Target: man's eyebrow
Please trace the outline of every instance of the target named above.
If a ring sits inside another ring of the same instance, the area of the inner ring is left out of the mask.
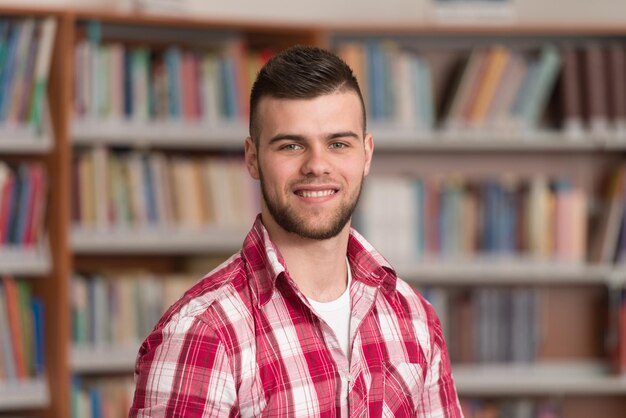
[[[302,135],[285,133],[279,133],[270,138],[269,143],[270,144],[280,141],[291,141],[302,142],[306,141],[306,136]],[[360,136],[356,133],[352,131],[341,131],[339,132],[334,132],[326,135],[326,139],[329,140],[340,138],[349,138],[360,139]]]
[[[291,141],[296,141],[301,142],[305,141],[305,137],[303,135],[291,134],[283,133],[279,133],[270,138],[269,143],[270,144],[271,144],[275,142],[286,140]]]
[[[327,139],[333,139],[351,137],[356,139],[360,139],[360,136],[356,133],[352,131],[343,131],[339,132],[333,133],[327,136]]]

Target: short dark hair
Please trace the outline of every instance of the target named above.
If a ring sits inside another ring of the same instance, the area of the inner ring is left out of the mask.
[[[316,47],[298,45],[287,49],[279,53],[270,59],[259,72],[251,90],[250,101],[250,112],[249,133],[253,140],[258,143],[260,128],[258,118],[258,105],[263,97],[270,97],[280,99],[310,99],[340,91],[354,91],[358,96],[362,107],[363,129],[364,134],[366,127],[366,116],[363,98],[356,78],[351,68],[338,56],[326,50]]]

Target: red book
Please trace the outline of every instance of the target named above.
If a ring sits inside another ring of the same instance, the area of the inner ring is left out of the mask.
[[[10,216],[14,197],[15,177],[13,172],[9,169],[8,174],[5,180],[4,185],[0,184],[0,192],[2,196],[0,200],[1,204],[0,209],[0,245],[8,243],[8,241],[10,230]]]
[[[245,63],[246,47],[242,39],[236,39],[229,42],[226,49],[227,54],[229,54],[233,61],[233,68],[235,72],[234,76],[236,84],[236,94],[238,99],[239,113],[240,118],[247,119],[249,115],[249,97],[251,85],[251,82],[248,78]]]
[[[19,297],[16,283],[12,277],[7,276],[2,279],[5,289],[8,322],[11,336],[16,375],[20,379],[25,379],[27,376],[27,369],[25,363],[22,329],[20,316]]]
[[[29,246],[37,243],[43,224],[45,202],[44,167],[38,164],[30,165],[29,171],[29,175],[31,183],[27,219],[26,228],[23,241],[25,245]]]
[[[199,118],[198,101],[197,97],[199,89],[198,82],[196,79],[196,74],[195,63],[196,59],[195,54],[191,51],[185,51],[183,54],[181,67],[182,77],[182,114],[185,121],[194,121]]]

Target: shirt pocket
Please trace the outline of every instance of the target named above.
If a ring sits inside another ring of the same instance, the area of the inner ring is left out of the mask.
[[[424,385],[424,376],[426,369],[426,362],[413,363],[404,361],[388,361],[383,363],[384,395],[383,400],[384,404],[383,411],[383,416],[387,417],[414,417],[417,403],[421,399],[421,395]]]

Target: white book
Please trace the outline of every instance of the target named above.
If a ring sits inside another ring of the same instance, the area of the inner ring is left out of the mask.
[[[201,68],[202,108],[203,119],[206,123],[213,124],[217,123],[220,118],[220,106],[221,99],[219,74],[219,59],[217,55],[213,53],[207,53],[202,57]]]

